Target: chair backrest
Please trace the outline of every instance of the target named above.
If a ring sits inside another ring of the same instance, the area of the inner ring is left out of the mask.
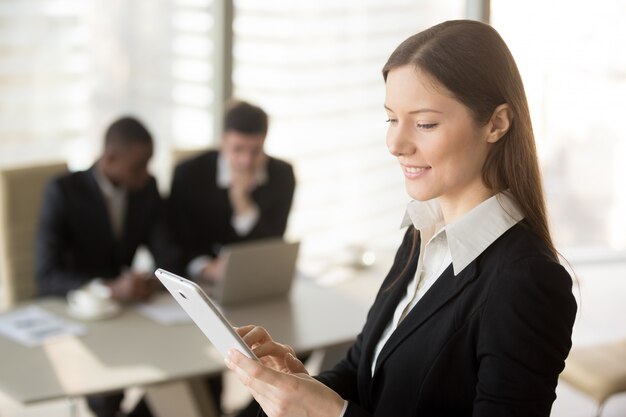
[[[185,160],[189,159],[209,150],[209,148],[191,148],[187,149],[174,149],[172,152],[172,157],[171,159],[172,167],[174,167],[181,162]]]
[[[51,178],[67,171],[66,163],[52,163],[0,169],[0,310],[9,308],[19,301],[34,297],[37,292],[35,276],[35,240],[44,187]]]

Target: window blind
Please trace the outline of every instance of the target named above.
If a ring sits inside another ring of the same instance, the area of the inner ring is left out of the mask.
[[[268,153],[291,160],[295,167],[298,183],[288,231],[290,236],[304,239],[303,250],[310,255],[327,253],[352,245],[367,246],[397,244],[399,227],[408,197],[404,191],[403,178],[396,161],[387,151],[385,141],[384,87],[381,69],[392,50],[405,38],[439,21],[461,17],[464,12],[464,1],[437,2],[393,0],[389,1],[270,1],[236,0],[235,4],[233,84],[236,96],[256,102],[267,110],[272,119],[267,142]]]
[[[74,169],[83,169],[89,166],[99,154],[104,130],[116,118],[124,114],[136,115],[144,122],[155,138],[157,148],[152,170],[160,177],[162,187],[169,182],[171,148],[207,146],[213,139],[213,89],[214,43],[213,0],[173,0],[156,2],[151,0],[114,1],[94,0],[0,0],[0,163],[5,165],[47,159],[64,159]]]

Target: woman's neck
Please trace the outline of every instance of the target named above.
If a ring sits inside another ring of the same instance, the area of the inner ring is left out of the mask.
[[[453,223],[475,207],[490,198],[496,194],[494,191],[487,188],[481,184],[481,187],[477,187],[459,194],[453,195],[448,195],[440,196],[438,199],[443,215],[445,224],[447,225]]]

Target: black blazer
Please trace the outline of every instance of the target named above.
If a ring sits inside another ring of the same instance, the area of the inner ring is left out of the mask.
[[[171,230],[171,234],[183,252],[182,264],[186,266],[193,258],[203,255],[215,256],[222,245],[247,240],[282,236],[285,231],[294,193],[295,181],[292,166],[286,162],[270,157],[267,162],[268,181],[254,190],[252,196],[260,211],[259,221],[247,236],[239,236],[230,223],[233,212],[228,195],[228,190],[219,188],[216,183],[218,151],[209,151],[179,164],[175,169],[168,206]]]
[[[571,292],[572,282],[566,270],[554,260],[544,245],[521,222],[505,233],[457,276],[453,275],[451,266],[444,272],[396,329],[379,355],[375,372],[371,377],[371,366],[374,349],[416,270],[417,252],[409,259],[413,228],[409,229],[397,254],[393,265],[379,292],[360,335],[343,360],[332,370],[317,377],[350,402],[345,417],[360,416],[482,417],[533,416],[549,416],[558,377],[571,346],[571,333],[577,306]],[[408,261],[410,268],[401,274]]]
[[[143,244],[148,246],[157,263],[170,266],[174,262],[164,234],[163,204],[157,188],[155,179],[151,177],[148,183],[141,189],[128,194],[123,237],[117,241],[113,234],[105,201],[94,175],[93,169],[64,175],[51,181],[45,189],[36,242],[36,273],[40,295],[62,295],[97,277],[105,279],[116,278],[124,268],[130,266],[137,248]]]

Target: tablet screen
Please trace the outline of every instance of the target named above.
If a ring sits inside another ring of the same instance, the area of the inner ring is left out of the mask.
[[[193,282],[162,269],[158,269],[155,274],[174,298],[181,306],[210,341],[225,358],[229,349],[234,348],[240,351],[250,358],[258,360],[234,329],[209,298],[199,286]]]

